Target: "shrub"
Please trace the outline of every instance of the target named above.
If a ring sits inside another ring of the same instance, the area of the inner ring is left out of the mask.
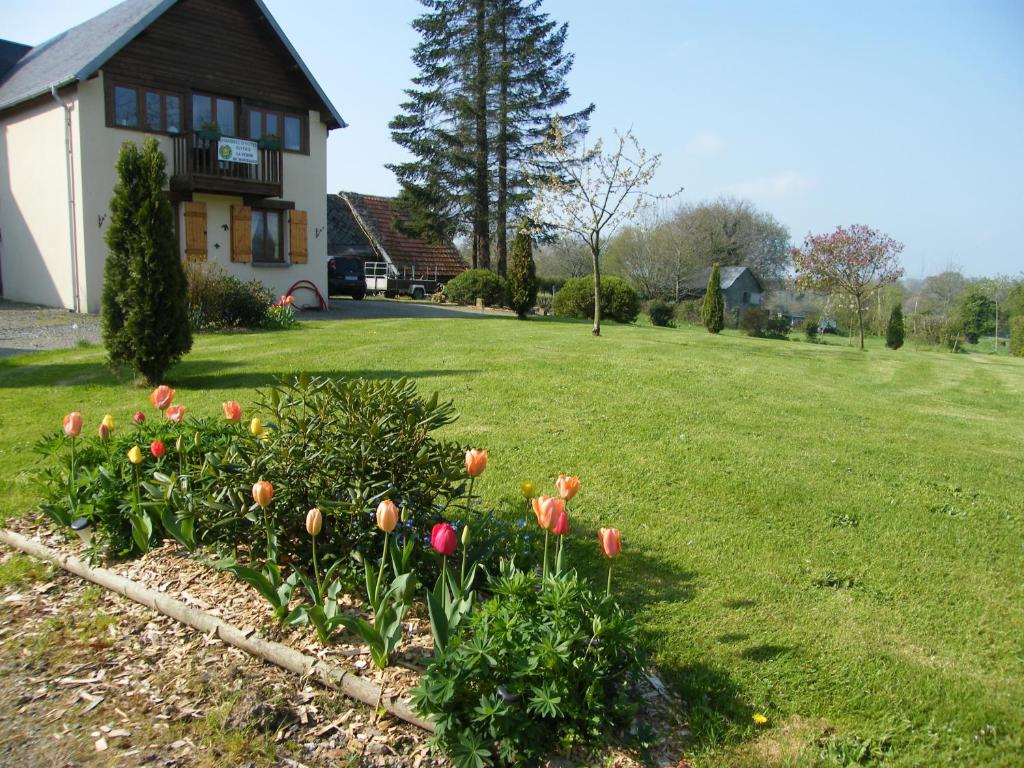
[[[721,291],[720,274],[719,264],[715,263],[710,274],[701,310],[701,320],[706,329],[712,333],[719,333],[724,327],[724,302]]]
[[[767,310],[757,307],[748,307],[741,316],[740,327],[746,332],[748,336],[757,337],[763,337],[766,329],[769,318],[769,314]]]
[[[648,312],[652,325],[660,327],[669,327],[675,325],[673,307],[667,303],[659,300],[652,300],[648,306]]]
[[[965,339],[972,344],[977,344],[980,336],[994,332],[995,304],[985,293],[981,288],[974,287],[968,290],[959,300],[956,311]]]
[[[434,743],[450,754],[459,768],[484,765],[533,765],[558,745],[607,741],[613,729],[627,723],[636,710],[631,700],[630,687],[639,670],[637,627],[610,598],[594,592],[573,572],[545,579],[533,572],[522,572],[506,561],[489,586],[492,596],[475,611],[460,633],[430,665],[413,692],[413,704],[422,714],[433,716],[436,726]]]
[[[764,329],[763,337],[773,339],[784,340],[788,339],[791,328],[789,320],[784,316],[777,314],[773,315],[770,313]]]
[[[193,330],[213,330],[227,328],[242,328],[255,329],[269,327],[282,327],[281,318],[273,316],[273,293],[259,281],[254,279],[244,282],[233,276],[228,276],[218,265],[190,264],[186,270],[188,289],[188,314]]]
[[[526,230],[520,229],[514,238],[511,246],[508,269],[509,307],[515,311],[520,319],[525,319],[530,310],[535,306],[537,298],[538,288],[532,251],[532,239]]]
[[[562,288],[569,278],[558,276],[537,276],[538,290],[550,293],[555,293]]]
[[[1010,335],[1009,350],[1011,355],[1018,357],[1024,357],[1024,315],[1020,315],[1012,318],[1009,322]]]
[[[640,313],[640,299],[635,290],[621,278],[613,277],[603,277],[601,281],[602,302],[601,317],[624,323],[633,323]],[[555,295],[552,305],[555,315],[585,319],[592,319],[594,311],[594,285],[592,276],[568,280]]]
[[[680,321],[696,325],[701,325],[701,308],[703,303],[703,299],[693,299],[679,302],[675,308],[675,318]]]
[[[509,291],[507,281],[495,273],[487,269],[471,269],[463,272],[448,282],[445,288],[445,292],[449,300],[456,304],[471,305],[476,303],[477,298],[482,298],[485,306],[498,307],[507,306],[509,301],[508,295]]]
[[[891,349],[896,350],[903,346],[905,334],[903,311],[901,303],[897,302],[892,308],[887,326],[886,335],[886,346]]]
[[[164,190],[167,182],[165,158],[155,138],[147,138],[142,149],[130,141],[123,144],[116,165],[117,179],[110,205],[111,221],[105,238],[109,251],[105,264],[101,306],[103,337],[111,362],[129,366],[151,383],[156,384],[169,368],[191,349],[192,337],[186,310],[186,283],[182,264],[177,251],[173,212]]]
[[[814,343],[818,341],[819,329],[819,317],[815,315],[810,315],[803,321],[803,330],[806,340],[811,343]]]

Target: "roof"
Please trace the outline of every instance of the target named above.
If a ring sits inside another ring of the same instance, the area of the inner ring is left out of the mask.
[[[47,93],[53,85],[59,87],[87,79],[97,72],[115,55],[179,0],[125,0],[109,10],[70,29],[33,48],[27,50],[5,74],[0,74],[0,111]],[[252,0],[263,14],[319,97],[334,121],[331,127],[347,127],[341,117],[261,0]],[[0,46],[0,62],[4,53]]]
[[[30,46],[6,40],[0,39],[0,79],[32,48]]]
[[[450,278],[464,271],[466,267],[452,242],[434,242],[423,238],[407,236],[395,229],[395,222],[407,220],[393,198],[348,192],[342,192],[336,195],[328,195],[328,253],[334,255],[354,253],[353,249],[369,245],[375,258],[391,261],[399,271],[415,269],[418,274],[431,275],[436,273],[439,277]]]
[[[763,288],[760,281],[748,267],[742,266],[720,266],[720,286],[722,290],[726,290],[745,272],[749,272],[756,282]],[[686,280],[686,288],[693,291],[705,292],[713,267],[707,267],[690,275]]]

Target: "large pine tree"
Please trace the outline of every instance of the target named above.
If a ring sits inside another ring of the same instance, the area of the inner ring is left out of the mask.
[[[438,239],[464,234],[471,235],[473,267],[491,267],[492,236],[496,243],[497,271],[506,273],[508,222],[521,213],[528,194],[525,163],[531,162],[555,113],[570,97],[565,81],[574,57],[564,52],[568,28],[553,21],[540,10],[542,0],[421,0],[427,11],[412,23],[421,38],[412,55],[418,71],[399,115],[391,121],[392,138],[414,156],[407,162],[387,165],[394,171],[402,188],[400,204],[410,218],[405,231]],[[593,106],[571,116],[575,125],[585,126]]]

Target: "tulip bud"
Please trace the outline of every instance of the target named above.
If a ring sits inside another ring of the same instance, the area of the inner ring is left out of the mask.
[[[264,429],[261,420],[257,417],[253,417],[250,423],[249,428],[250,433],[254,436],[258,437],[262,436]]]
[[[621,543],[619,531],[614,528],[600,528],[598,534],[602,552],[604,555],[610,558],[614,557],[621,552]]]
[[[132,421],[137,425],[141,425],[145,420],[145,414],[141,411],[137,411],[134,415]]]
[[[316,537],[321,532],[323,523],[323,517],[319,508],[314,507],[308,511],[306,521],[306,529],[310,536]]]
[[[401,508],[400,517],[402,523],[404,524],[408,522],[409,518],[409,509],[407,505],[406,505]]]
[[[183,441],[182,436],[179,435],[176,439],[175,444],[175,449],[181,454],[183,446]]]
[[[537,495],[537,489],[536,484],[532,481],[525,481],[520,484],[520,491],[524,498],[529,499],[534,499]]]
[[[259,480],[252,486],[252,497],[255,503],[264,508],[269,505],[273,497],[274,491],[273,486],[268,482],[264,480]]]
[[[431,546],[440,554],[445,557],[449,557],[453,555],[456,549],[457,543],[456,535],[450,523],[446,522],[441,522],[434,526],[431,533]]]
[[[392,532],[396,526],[399,518],[399,514],[397,506],[389,499],[385,499],[379,503],[376,512],[377,523],[380,529],[387,533]]]
[[[138,445],[135,445],[129,450],[127,455],[129,460],[133,465],[137,465],[141,463],[143,459],[143,455]]]
[[[461,536],[461,542],[463,547],[467,547],[471,544],[471,539],[470,526],[467,524],[465,524]]]
[[[98,429],[98,434],[100,439],[105,442],[109,439],[111,430],[110,429],[105,422],[101,422]]]

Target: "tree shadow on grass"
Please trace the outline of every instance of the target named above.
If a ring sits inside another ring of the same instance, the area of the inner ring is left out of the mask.
[[[211,370],[204,366],[193,368],[193,363],[181,363],[168,377],[168,382],[177,387],[200,390],[255,389],[272,385],[283,379],[287,380],[301,372],[307,373],[311,376],[335,379],[356,379],[360,378],[372,380],[399,379],[415,379],[465,375],[480,373],[475,369],[430,369],[411,371],[388,369],[371,370],[367,369],[347,370],[305,370],[301,367],[285,372],[263,372]]]

